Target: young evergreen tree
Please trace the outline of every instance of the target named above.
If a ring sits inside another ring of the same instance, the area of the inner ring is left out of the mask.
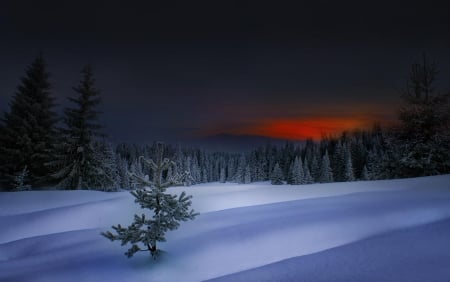
[[[78,96],[73,98],[68,99],[75,104],[75,108],[66,108],[65,113],[64,122],[66,127],[61,130],[63,135],[61,143],[59,147],[59,156],[49,164],[54,167],[56,171],[51,175],[59,181],[59,186],[68,189],[81,189],[98,188],[101,182],[106,176],[103,171],[99,168],[103,166],[102,161],[103,157],[96,152],[95,143],[96,137],[100,137],[104,135],[100,132],[101,126],[96,123],[99,113],[96,109],[100,102],[99,92],[94,86],[94,80],[92,70],[90,66],[86,66],[82,71],[82,79],[79,84],[74,90]]]
[[[276,163],[274,167],[273,171],[271,175],[271,184],[274,185],[279,185],[283,184],[283,173],[278,163]]]
[[[0,136],[0,180],[7,183],[2,183],[10,188],[16,174],[21,172],[26,165],[30,182],[33,186],[48,184],[50,179],[48,178],[49,168],[45,165],[48,161],[54,158],[54,146],[56,142],[56,133],[55,126],[58,119],[54,110],[54,99],[50,92],[49,74],[46,69],[46,64],[41,54],[34,61],[28,68],[25,75],[22,79],[10,104],[10,112],[4,114],[0,125],[1,129]]]
[[[135,197],[135,202],[139,204],[142,208],[152,211],[150,219],[144,214],[134,216],[134,222],[126,228],[119,225],[111,227],[115,230],[115,234],[109,231],[100,233],[104,236],[112,241],[119,240],[123,246],[129,243],[132,245],[125,254],[131,258],[137,251],[149,251],[153,258],[157,258],[160,252],[157,246],[157,242],[166,242],[165,235],[167,231],[178,229],[180,222],[194,219],[199,214],[190,209],[192,196],[186,196],[185,192],[182,192],[179,197],[166,193],[166,189],[171,186],[182,184],[183,175],[175,175],[171,178],[163,182],[163,172],[176,164],[163,156],[163,147],[161,143],[158,147],[157,157],[155,161],[142,158],[153,174],[152,180],[150,182],[148,175],[144,177],[137,175],[131,175],[141,183],[142,188],[130,193]]]

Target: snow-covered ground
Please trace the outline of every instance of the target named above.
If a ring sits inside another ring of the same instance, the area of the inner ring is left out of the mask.
[[[168,189],[175,194],[184,190],[193,196],[193,208],[201,214],[193,221],[182,223],[180,228],[167,234],[167,242],[159,245],[166,253],[156,262],[144,251],[129,259],[122,254],[128,249],[99,235],[101,231],[109,230],[111,225],[119,223],[125,225],[131,222],[133,213],[142,213],[128,192],[106,193],[91,191],[60,191],[0,193],[0,281],[201,281],[210,279],[220,281],[450,281],[450,175],[399,180],[322,184],[299,186],[274,186],[264,183],[246,185],[224,184],[209,184]]]

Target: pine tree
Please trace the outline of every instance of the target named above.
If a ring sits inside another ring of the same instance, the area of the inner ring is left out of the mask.
[[[220,170],[220,174],[219,181],[220,183],[224,183],[226,182],[225,167],[222,167]]]
[[[56,134],[55,127],[57,120],[56,114],[53,110],[54,106],[54,99],[50,93],[49,73],[47,72],[45,62],[42,56],[38,56],[26,71],[26,75],[22,79],[10,104],[11,107],[10,112],[4,114],[4,116],[1,120],[0,145],[0,179],[6,182],[5,185],[11,187],[12,182],[16,174],[21,172],[26,165],[28,169],[30,183],[34,186],[48,184],[50,179],[48,179],[49,169],[45,164],[50,160],[54,158],[54,146],[56,142]]]
[[[405,88],[402,92],[403,106],[399,114],[399,119],[401,123],[401,127],[394,132],[394,137],[391,143],[391,160],[394,170],[392,176],[409,177],[431,175],[450,172],[450,93],[439,93],[436,89],[435,85],[438,72],[437,66],[433,63],[429,63],[424,55],[422,63],[417,63],[412,65],[409,79]]]
[[[311,165],[310,173],[312,177],[315,182],[320,182],[320,174],[321,172],[318,160],[319,156],[319,152],[316,150],[314,150],[314,153],[312,158]]]
[[[343,180],[346,181],[354,181],[355,179],[353,169],[351,152],[347,145],[344,151],[345,160],[344,171]]]
[[[119,183],[120,181],[119,177],[119,173],[117,165],[116,155],[111,144],[107,144],[104,142],[94,142],[95,153],[94,158],[98,164],[96,168],[96,173],[99,177],[96,177],[92,187],[94,187],[103,191],[117,191],[120,187]]]
[[[304,171],[303,175],[304,175],[303,183],[301,184],[310,184],[314,183],[314,180],[310,173],[309,167],[307,161],[307,159],[305,159],[305,162],[303,167]]]
[[[197,156],[195,155],[194,155],[191,160],[191,165],[190,174],[192,183],[195,184],[201,183],[201,173]]]
[[[289,166],[288,174],[287,176],[286,183],[289,184],[294,185],[295,181],[294,176],[294,162],[291,162]]]
[[[367,164],[365,166],[368,172],[368,179],[373,180],[382,179],[383,174],[386,173],[385,171],[384,173],[384,163],[383,165],[384,159],[383,154],[378,151],[380,150],[374,149],[373,149],[368,152],[367,160]],[[391,172],[387,171],[387,173],[391,174]]]
[[[335,147],[334,153],[333,154],[332,163],[334,180],[337,181],[346,181],[345,173],[345,169],[346,161],[345,156],[344,149],[341,142],[339,141]]]
[[[242,154],[239,160],[239,162],[235,176],[235,181],[238,183],[245,183],[244,176],[245,178],[245,172],[247,164],[246,163],[246,159],[244,155]]]
[[[302,162],[300,158],[298,157],[297,156],[291,166],[291,170],[290,174],[291,174],[290,184],[295,185],[299,185],[304,183],[304,174]]]
[[[229,160],[228,158],[227,173],[227,181],[231,182],[234,181],[235,171],[235,167],[234,160],[232,156],[230,156]]]
[[[364,181],[371,179],[369,177],[368,171],[366,166],[364,164],[363,169],[361,174],[361,178],[360,179]]]
[[[127,160],[123,158],[118,154],[116,157],[117,161],[117,166],[119,177],[119,187],[123,188],[124,189],[130,189],[131,187],[131,183],[129,175],[130,173]]]
[[[187,196],[183,191],[178,198],[174,195],[165,193],[167,188],[174,185],[182,185],[182,175],[175,175],[170,179],[163,183],[163,172],[176,164],[163,156],[163,148],[162,144],[158,146],[157,157],[155,161],[142,158],[149,167],[153,173],[152,181],[150,181],[148,176],[144,177],[133,175],[141,184],[144,187],[130,193],[135,197],[135,202],[139,204],[142,208],[152,211],[152,215],[149,220],[145,214],[134,216],[134,222],[126,228],[120,225],[112,226],[116,234],[109,231],[100,233],[111,241],[120,240],[122,245],[131,244],[131,248],[124,254],[131,258],[137,251],[149,251],[153,258],[157,258],[160,252],[157,246],[157,242],[166,242],[165,235],[167,231],[178,229],[180,222],[194,219],[199,214],[190,209],[192,196]]]
[[[27,166],[25,166],[22,171],[15,176],[14,183],[14,190],[17,191],[22,191],[31,190],[31,185],[27,184],[28,182],[28,171]]]
[[[102,158],[96,151],[94,142],[96,137],[104,136],[100,132],[101,126],[96,123],[99,113],[96,108],[100,102],[99,91],[94,88],[94,81],[91,66],[86,66],[82,71],[82,79],[77,87],[73,87],[78,96],[74,98],[70,97],[69,100],[77,106],[74,108],[66,108],[64,120],[66,128],[62,129],[63,137],[59,150],[59,155],[55,160],[49,163],[56,169],[52,176],[59,181],[59,186],[68,189],[84,189],[101,187],[100,181],[106,177],[99,167],[103,167]]]
[[[195,181],[192,176],[192,163],[191,156],[187,155],[185,159],[185,165],[186,171],[189,175],[191,177],[186,178],[185,182],[184,182],[186,186],[191,186],[189,185],[195,184]]]
[[[353,142],[351,146],[352,164],[355,178],[360,178],[362,173],[363,168],[366,163],[367,159],[367,150],[364,145],[360,137],[354,142]],[[362,135],[365,132],[361,132]]]
[[[249,165],[247,165],[245,169],[244,178],[244,182],[242,183],[247,184],[251,183],[251,170]]]
[[[279,185],[283,184],[283,173],[278,163],[276,163],[274,167],[273,171],[271,175],[271,184],[274,185]]]
[[[207,183],[208,181],[208,172],[206,164],[202,167],[202,171],[201,169],[202,173],[201,172],[202,181],[200,182],[204,183]]]
[[[139,158],[138,158],[134,160],[130,167],[130,175],[136,175],[142,178],[145,176],[143,170],[141,162],[140,163]],[[136,180],[136,177],[130,177],[130,188],[133,189],[137,189],[140,187],[140,183]]]
[[[322,183],[326,183],[334,181],[333,180],[332,170],[331,170],[329,157],[328,155],[328,151],[326,151],[322,159],[319,181]]]

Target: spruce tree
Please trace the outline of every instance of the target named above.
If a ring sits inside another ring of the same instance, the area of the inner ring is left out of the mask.
[[[339,182],[340,181],[346,181],[345,172],[345,167],[346,163],[345,156],[345,151],[341,142],[340,140],[336,145],[334,149],[334,151],[332,161],[333,172],[334,180]]]
[[[244,182],[242,183],[247,184],[251,183],[252,180],[251,175],[251,170],[249,165],[247,165],[245,169],[244,178]]]
[[[369,180],[369,175],[366,165],[364,165],[361,173],[361,177],[360,180],[367,181],[365,180]]]
[[[241,184],[245,183],[245,178],[244,180],[245,174],[245,172],[247,164],[246,159],[244,154],[242,154],[239,160],[239,163],[236,172],[235,176],[235,180],[236,182]]]
[[[116,156],[114,151],[112,145],[105,142],[94,142],[95,153],[94,158],[98,164],[96,169],[96,173],[98,176],[94,178],[93,187],[100,190],[105,191],[117,191],[120,187],[120,183],[119,172],[117,164]]]
[[[305,157],[305,162],[303,167],[304,171],[303,175],[304,175],[303,183],[301,184],[310,184],[314,183],[314,180],[310,173],[309,166],[306,158]]]
[[[167,170],[171,166],[176,164],[163,156],[163,147],[161,143],[158,147],[157,157],[156,160],[141,158],[150,168],[153,176],[150,181],[148,174],[144,177],[133,174],[132,176],[140,183],[142,188],[130,193],[135,197],[135,202],[139,204],[141,208],[152,211],[150,219],[144,214],[134,216],[134,222],[126,228],[119,225],[111,227],[115,230],[115,234],[109,231],[100,233],[104,236],[112,241],[119,240],[123,246],[129,243],[132,245],[124,255],[131,257],[138,251],[149,251],[153,258],[157,258],[160,252],[157,246],[157,242],[166,242],[165,235],[167,231],[178,229],[180,222],[194,219],[199,214],[190,209],[192,196],[186,196],[185,192],[182,192],[179,197],[166,193],[166,189],[171,186],[182,184],[183,176],[178,174],[163,182],[163,172]]]
[[[288,174],[287,176],[286,183],[289,184],[294,185],[295,182],[294,177],[294,162],[292,161],[289,166]]]
[[[344,171],[343,180],[346,181],[354,181],[355,179],[353,169],[352,161],[352,157],[350,149],[348,146],[346,146],[344,152],[345,160]]]
[[[328,152],[329,151],[326,151],[322,159],[320,173],[319,181],[322,183],[326,183],[334,181],[333,180],[332,170],[331,170],[329,157]]]
[[[225,183],[226,182],[225,167],[222,167],[220,170],[219,182],[221,183]]]
[[[198,159],[196,155],[194,155],[191,160],[191,167],[190,172],[192,183],[195,184],[201,183],[201,171],[199,165]]]
[[[15,176],[14,183],[14,190],[17,191],[22,191],[31,190],[31,185],[27,184],[28,182],[28,170],[26,166],[25,166],[22,171]]]
[[[391,154],[395,169],[393,176],[408,177],[431,175],[450,172],[450,92],[440,93],[436,88],[436,80],[439,72],[436,64],[428,62],[424,55],[422,63],[416,63],[412,65],[409,78],[406,87],[402,90],[403,106],[399,113],[399,119],[401,123],[401,127],[396,130],[394,137],[391,143]]]
[[[318,158],[319,160],[319,152],[316,150],[314,150],[314,151],[311,163],[310,173],[315,183],[316,182],[320,182],[320,172],[321,174]]]
[[[279,185],[283,184],[283,173],[278,163],[276,163],[274,167],[273,171],[271,175],[271,184],[274,185]]]
[[[304,183],[304,174],[303,167],[301,159],[302,158],[296,157],[294,161],[291,166],[290,173],[290,184],[295,185],[299,185]]]
[[[118,154],[116,157],[117,161],[117,168],[119,176],[119,187],[123,188],[124,189],[130,189],[131,187],[131,183],[129,175],[129,169],[127,160],[122,157]]]
[[[66,108],[64,118],[65,128],[61,129],[63,137],[58,148],[59,154],[57,158],[49,164],[56,169],[52,175],[59,182],[58,186],[68,189],[77,189],[100,188],[105,184],[100,182],[106,178],[104,172],[99,168],[103,167],[103,155],[96,151],[95,141],[104,135],[100,132],[101,126],[96,123],[99,113],[96,109],[100,102],[99,92],[94,86],[94,80],[92,70],[90,66],[86,66],[82,71],[82,78],[78,86],[73,88],[78,97],[70,97],[69,100],[76,105],[74,108]]]
[[[48,184],[48,180],[49,169],[45,164],[50,160],[54,158],[54,146],[56,142],[56,132],[55,127],[57,120],[56,114],[53,110],[55,104],[53,96],[50,93],[49,73],[47,71],[45,62],[41,54],[34,61],[28,68],[25,75],[22,79],[10,104],[10,111],[4,114],[0,125],[1,129],[0,136],[0,178],[4,181],[6,186],[11,187],[15,175],[21,172],[26,165],[28,171],[28,175],[30,182],[33,186]]]

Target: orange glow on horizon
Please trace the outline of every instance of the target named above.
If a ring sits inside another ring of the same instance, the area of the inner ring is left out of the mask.
[[[319,140],[324,136],[338,134],[344,131],[348,131],[356,129],[365,129],[370,124],[366,118],[357,119],[359,118],[307,118],[303,119],[299,118],[297,119],[283,119],[267,120],[255,125],[240,129],[231,133],[239,134],[258,135],[271,137],[275,138],[295,140],[302,140],[310,138],[315,140]]]

